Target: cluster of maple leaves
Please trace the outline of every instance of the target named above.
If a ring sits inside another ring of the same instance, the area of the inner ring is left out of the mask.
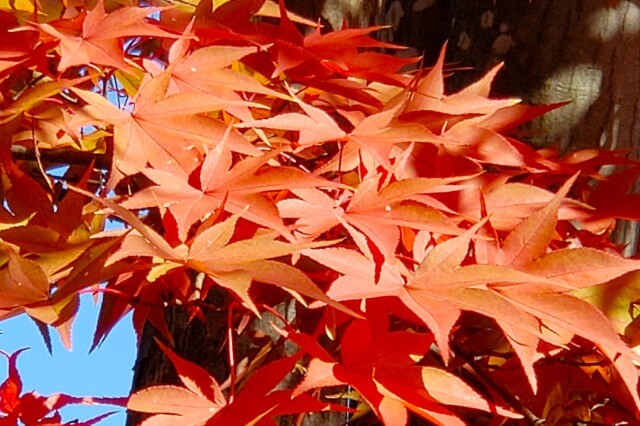
[[[387,425],[403,425],[416,415],[436,424],[456,425],[481,419],[495,423],[547,420],[547,424],[636,422],[639,414],[636,302],[640,297],[640,261],[624,258],[608,239],[618,218],[637,219],[638,197],[629,194],[640,172],[634,163],[615,153],[590,150],[563,155],[551,148],[537,150],[514,138],[515,127],[559,105],[532,108],[515,99],[492,99],[488,93],[499,66],[476,83],[454,94],[444,93],[444,52],[429,70],[417,69],[418,59],[393,55],[400,48],[369,37],[376,28],[327,31],[268,0],[232,0],[138,6],[133,0],[15,1],[0,10],[0,160],[2,206],[0,210],[0,319],[25,314],[33,319],[47,341],[53,328],[68,347],[80,293],[103,294],[93,347],[97,347],[117,322],[130,311],[139,337],[146,322],[158,329],[159,345],[175,366],[183,385],[152,386],[121,400],[23,394],[14,352],[9,358],[9,376],[0,388],[0,425],[62,424],[57,409],[71,403],[114,403],[151,415],[142,424],[219,425],[272,424],[279,416],[341,410],[350,421],[378,419]],[[228,350],[232,376],[221,385],[200,367],[173,353],[164,308],[180,304],[197,322],[206,314],[207,294],[215,288],[231,295],[236,315],[230,315]],[[278,316],[277,304],[295,299],[297,319],[269,325],[279,337],[269,345],[271,362],[251,351],[242,369],[234,354],[234,335],[256,333],[241,324],[268,311]],[[109,216],[125,223],[124,229],[104,230]],[[606,178],[599,171],[612,164],[623,171]],[[289,356],[282,349],[285,340],[299,349]],[[347,409],[344,398],[358,404]]]

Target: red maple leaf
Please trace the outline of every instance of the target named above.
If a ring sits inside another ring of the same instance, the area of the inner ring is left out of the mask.
[[[230,106],[245,106],[253,104],[242,101],[231,101],[202,93],[176,93],[165,97],[171,74],[165,72],[153,78],[145,78],[134,101],[134,106],[131,113],[120,110],[103,97],[95,93],[76,89],[75,93],[89,105],[76,113],[73,121],[75,125],[84,125],[97,122],[112,124],[114,128],[114,151],[113,158],[114,166],[107,186],[112,189],[124,176],[133,175],[149,165],[177,176],[184,176],[200,166],[205,152],[225,138],[229,149],[251,155],[258,154],[258,150],[240,135],[235,132],[229,132],[228,127],[221,121],[201,114],[207,112],[221,110]]]
[[[82,398],[70,396],[65,394],[53,394],[47,397],[41,396],[34,392],[22,393],[22,382],[17,367],[17,357],[27,349],[21,349],[9,355],[0,350],[1,354],[8,358],[9,364],[8,368],[9,372],[8,377],[0,386],[0,412],[6,415],[0,415],[0,423],[4,426],[17,426],[18,424],[26,426],[49,425],[69,426],[74,425],[90,426],[115,413],[112,412],[103,414],[82,422],[75,421],[63,423],[58,410],[72,404],[107,404],[123,406],[127,398],[96,398],[86,397]]]
[[[220,207],[233,214],[242,213],[244,218],[260,225],[274,229],[284,236],[288,236],[289,232],[284,225],[273,203],[264,194],[270,191],[288,190],[321,186],[328,187],[335,187],[340,185],[292,167],[274,167],[266,164],[274,160],[278,153],[276,150],[264,155],[246,158],[234,164],[226,136],[222,142],[208,151],[200,168],[192,180],[184,171],[178,175],[167,171],[147,168],[142,170],[149,179],[156,184],[137,193],[122,204],[125,208],[136,209],[162,205],[172,213],[178,225],[178,235],[184,241],[192,224],[196,222]]]
[[[436,207],[446,208],[436,200],[430,197],[429,193],[456,191],[459,187],[450,184],[463,181],[468,177],[462,177],[449,179],[427,178],[402,180],[384,185],[383,175],[375,175],[367,178],[359,184],[355,192],[346,191],[336,200],[318,189],[295,189],[291,191],[300,199],[286,199],[278,202],[278,209],[283,218],[297,218],[295,228],[305,238],[314,238],[338,225],[344,226],[363,252],[368,253],[367,244],[361,244],[362,238],[353,228],[361,232],[372,242],[389,262],[394,258],[399,241],[401,227],[426,230],[451,235],[457,235],[463,232]]]
[[[313,355],[303,380],[295,390],[294,396],[315,388],[342,385],[352,385],[384,423],[402,425],[407,423],[409,410],[439,425],[461,425],[466,424],[452,412],[446,409],[443,405],[459,405],[487,411],[496,411],[495,407],[456,376],[440,369],[429,366],[419,366],[416,362],[427,350],[432,341],[432,335],[404,332],[374,334],[366,320],[355,320],[346,328],[341,343],[341,361],[337,361],[317,346],[315,342],[298,334],[291,334],[287,336]],[[513,418],[519,416],[498,408],[499,413]]]
[[[358,316],[355,312],[327,297],[306,274],[291,265],[271,259],[287,256],[305,249],[333,245],[333,241],[303,244],[296,244],[278,241],[273,233],[263,233],[255,235],[251,238],[231,241],[239,215],[239,213],[197,234],[187,245],[183,244],[173,247],[158,233],[146,225],[133,213],[110,200],[97,199],[129,223],[134,228],[124,236],[118,250],[109,257],[109,264],[128,257],[140,257],[151,258],[151,262],[145,262],[143,268],[157,268],[153,273],[153,277],[160,277],[177,268],[189,267],[196,271],[207,275],[221,286],[231,291],[243,302],[244,306],[260,315],[249,294],[249,288],[254,281],[278,286],[288,291],[301,302],[305,303],[300,294],[323,302],[351,315]],[[92,194],[75,188],[74,190],[95,198]],[[154,264],[153,258],[160,259]]]
[[[145,421],[145,425],[160,425],[178,422],[182,425],[198,425],[206,422],[207,425],[254,424],[261,425],[272,424],[272,417],[291,413],[321,411],[328,408],[329,404],[319,402],[307,395],[295,397],[290,390],[274,390],[275,387],[294,367],[300,356],[282,358],[264,366],[252,375],[249,381],[245,383],[239,393],[229,400],[225,397],[220,386],[207,372],[200,367],[180,357],[163,344],[157,342],[162,350],[172,362],[184,387],[172,386],[154,386],[135,392],[130,397],[126,408],[131,410],[154,414]]]
[[[132,69],[132,63],[127,63],[123,56],[123,39],[128,37],[143,36],[175,38],[179,37],[145,21],[146,17],[155,12],[163,10],[163,8],[133,7],[124,7],[108,14],[104,10],[103,0],[99,0],[89,13],[79,15],[74,21],[63,20],[59,23],[55,22],[38,24],[39,29],[59,40],[60,46],[60,61],[58,65],[58,71],[62,72],[73,66],[95,64],[110,66],[124,70]]]

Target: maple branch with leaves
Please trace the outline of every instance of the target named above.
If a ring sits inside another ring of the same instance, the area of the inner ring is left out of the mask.
[[[374,28],[328,31],[269,0],[181,3],[169,8],[162,2],[68,2],[55,0],[30,6],[0,6],[0,320],[23,314],[35,320],[47,340],[54,330],[68,347],[81,293],[100,294],[99,318],[93,341],[94,350],[130,311],[138,337],[156,335],[157,346],[177,372],[179,383],[159,383],[136,390],[123,399],[86,399],[121,406],[145,415],[144,426],[170,424],[198,425],[271,424],[292,415],[300,421],[316,412],[349,413],[349,424],[405,425],[416,417],[437,425],[462,425],[479,421],[636,423],[640,417],[636,317],[640,260],[623,257],[609,238],[617,219],[638,220],[638,196],[629,192],[640,176],[638,164],[619,153],[591,150],[562,155],[554,148],[536,149],[517,139],[513,129],[563,104],[534,107],[513,98],[493,99],[489,89],[501,66],[457,93],[445,92],[445,46],[433,67],[406,74],[403,69],[422,60],[392,54],[403,47],[373,39]],[[176,352],[174,337],[165,317],[167,307],[184,312],[191,323],[219,315],[226,333],[217,360],[231,373],[221,379]],[[17,368],[18,352],[7,354],[9,374],[0,388],[0,424],[63,424],[57,408],[86,401],[63,395],[44,398],[23,390]],[[289,306],[296,319],[280,318],[278,305]],[[608,177],[599,172],[606,165],[620,170]],[[207,299],[217,292],[225,296],[218,306]],[[118,218],[121,229],[107,229],[107,220]],[[559,354],[575,362],[557,362]],[[358,404],[353,410],[341,398]]]

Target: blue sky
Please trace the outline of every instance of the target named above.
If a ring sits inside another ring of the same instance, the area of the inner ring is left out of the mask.
[[[8,353],[27,347],[31,348],[22,353],[18,359],[18,368],[22,378],[25,392],[33,390],[43,395],[60,392],[76,396],[95,396],[116,397],[127,396],[130,390],[136,347],[135,337],[131,322],[131,315],[127,316],[116,326],[103,344],[91,354],[88,353],[96,324],[98,309],[93,302],[92,296],[86,294],[81,296],[81,306],[73,327],[73,349],[69,352],[63,347],[55,331],[52,333],[53,355],[49,354],[38,330],[29,318],[24,315],[0,322],[0,349]],[[65,422],[75,419],[83,420],[110,411],[119,411],[98,424],[102,426],[122,426],[126,417],[123,409],[111,406],[100,406],[73,406],[63,409],[61,413]],[[0,357],[0,381],[5,381],[7,364],[5,357]]]
[[[45,396],[55,393],[63,393],[79,397],[87,396],[102,397],[121,397],[128,396],[130,392],[136,351],[136,341],[130,314],[118,323],[101,346],[89,354],[98,315],[98,307],[89,293],[81,296],[80,308],[73,326],[72,335],[73,348],[70,352],[62,345],[56,331],[51,331],[53,351],[49,353],[40,333],[32,321],[25,314],[0,322],[0,349],[7,353],[12,353],[22,348],[30,348],[18,357],[18,367],[23,383],[23,391],[34,391]],[[125,424],[125,409],[108,405],[88,406],[73,405],[61,410],[63,422],[68,422],[75,419],[85,420],[110,411],[117,411],[117,413],[100,422],[99,426],[121,426]],[[0,382],[5,380],[7,373],[7,365],[6,358],[0,356]],[[55,179],[64,175],[67,167],[59,167],[48,171]],[[123,226],[120,222],[107,220],[107,229],[116,229]]]
[[[18,367],[23,383],[23,391],[35,391],[42,395],[48,395],[54,393],[65,393],[73,396],[118,397],[128,396],[130,392],[136,353],[136,343],[130,314],[118,323],[101,346],[89,354],[98,315],[98,306],[94,304],[92,296],[84,293],[81,297],[80,309],[72,330],[73,348],[70,352],[62,345],[56,332],[52,329],[53,354],[49,353],[38,330],[31,320],[24,315],[0,322],[0,350],[10,354],[22,348],[30,348],[18,357]],[[76,419],[82,421],[110,411],[117,411],[117,413],[100,422],[99,426],[120,426],[125,424],[125,409],[106,405],[92,406],[74,406],[63,408],[61,412],[64,423]],[[117,99],[117,90],[110,90],[106,98],[115,105],[125,105],[128,99]],[[68,167],[61,166],[46,170],[54,178],[62,178]],[[7,375],[7,363],[5,357],[0,357],[0,382],[4,381]],[[121,227],[122,223],[107,220],[107,229],[115,229]],[[84,129],[90,131],[92,126]]]

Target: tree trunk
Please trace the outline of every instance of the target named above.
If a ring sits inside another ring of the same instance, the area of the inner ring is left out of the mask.
[[[387,0],[381,19],[382,23],[393,26],[394,30],[391,42],[411,47],[419,55],[424,55],[423,63],[427,67],[436,61],[443,44],[449,37],[452,19],[452,0]],[[399,21],[393,18],[400,15]]]
[[[181,356],[205,368],[219,383],[223,383],[229,375],[225,344],[226,332],[226,308],[228,304],[227,295],[221,292],[210,291],[206,302],[212,306],[219,306],[224,309],[217,312],[206,312],[207,322],[203,323],[197,319],[189,321],[187,314],[179,305],[166,309],[165,316],[168,328],[173,338],[175,345],[172,349]],[[166,384],[180,384],[180,380],[171,362],[163,353],[155,342],[155,338],[165,341],[152,325],[147,324],[142,335],[134,370],[133,390],[139,390],[153,385]],[[145,416],[141,413],[129,412],[127,424],[131,426],[138,425]]]
[[[560,143],[562,150],[590,148],[627,149],[635,159],[639,159],[638,139],[640,128],[640,4],[637,0],[622,0],[614,7],[608,7],[606,0],[497,0],[455,0],[453,8],[454,20],[449,48],[449,59],[471,67],[472,71],[460,73],[450,83],[454,87],[460,87],[476,78],[498,62],[505,61],[505,68],[499,75],[493,90],[498,95],[515,95],[537,105],[571,100],[570,104],[550,113],[533,123],[530,129],[536,136],[531,139],[536,144]],[[617,243],[626,245],[625,254],[630,255],[636,252],[637,223],[625,223],[618,228],[615,237]]]

